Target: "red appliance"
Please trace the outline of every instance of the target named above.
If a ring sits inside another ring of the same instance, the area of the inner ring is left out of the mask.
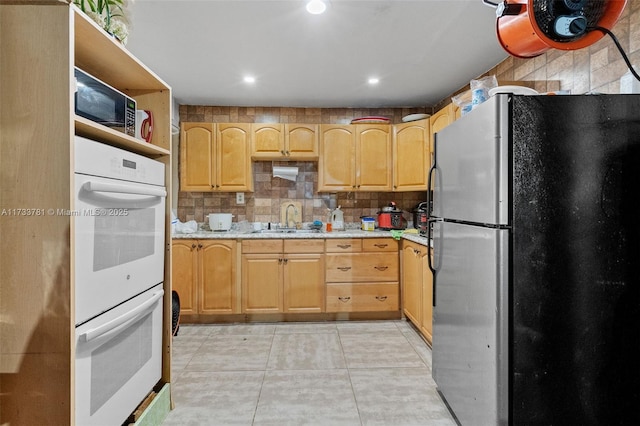
[[[591,1],[585,0],[506,0],[497,5],[496,13],[497,17],[497,37],[503,48],[511,55],[516,57],[527,58],[538,56],[551,48],[563,50],[576,50],[592,45],[606,34],[594,27],[600,27],[610,30],[619,18],[626,4],[626,0]]]
[[[390,202],[388,206],[382,208],[382,210],[378,212],[378,228],[384,230],[401,230],[406,228],[406,221],[402,214],[402,210],[398,209],[395,202]]]

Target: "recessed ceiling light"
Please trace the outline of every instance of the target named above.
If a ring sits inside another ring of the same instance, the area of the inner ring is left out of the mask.
[[[375,85],[379,83],[379,79],[374,77],[368,79],[368,83],[371,85]]]
[[[322,14],[326,9],[326,4],[321,0],[311,0],[307,3],[306,7],[307,11],[312,14]]]
[[[255,83],[256,80],[255,77],[251,76],[245,76],[243,80],[244,80],[245,83],[250,83],[248,84]]]

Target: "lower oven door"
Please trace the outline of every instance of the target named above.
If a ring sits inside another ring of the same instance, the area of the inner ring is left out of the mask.
[[[161,379],[162,363],[162,334],[163,290],[161,284],[76,328],[75,399],[76,425],[119,425],[123,423],[157,383]]]
[[[105,178],[75,173],[75,236],[76,326],[163,281],[164,277],[164,260],[165,206],[166,192],[164,187]]]

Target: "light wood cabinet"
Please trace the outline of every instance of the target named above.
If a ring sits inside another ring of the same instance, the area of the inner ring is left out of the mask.
[[[394,125],[393,152],[393,170],[394,174],[393,191],[420,191],[428,189],[428,172],[431,165],[431,159],[429,145],[429,119],[428,119]]]
[[[428,247],[409,241],[403,239],[402,246],[402,299],[403,311],[405,315],[420,331],[430,344],[432,340],[432,295],[433,297],[432,274],[428,267],[428,256],[430,252]]]
[[[327,312],[397,311],[399,307],[399,274],[398,245],[396,240],[385,238],[367,238],[363,239],[327,239],[325,247],[326,253],[326,268],[325,277],[327,284]]]
[[[323,240],[311,239],[302,239],[282,240],[247,240],[243,242],[242,269],[242,312],[247,313],[297,313],[324,312],[325,297],[324,284],[324,269]]]
[[[365,124],[359,125],[321,125],[320,149],[318,185],[319,191],[390,191],[392,187],[392,140],[391,125]]]
[[[255,160],[297,160],[306,161],[318,159],[318,146],[319,144],[318,125],[314,124],[272,124],[254,123],[252,126],[252,144],[251,157]]]
[[[213,123],[182,123],[182,132],[180,146],[180,187],[182,191],[210,192],[214,191],[227,192],[241,192],[253,190],[253,179],[251,167],[251,124]]]
[[[214,166],[214,123],[181,123],[182,131],[180,142],[180,187],[182,191],[210,191],[215,188],[213,172]]]
[[[78,135],[156,159],[166,165],[165,186],[169,192],[171,187],[171,88],[69,2],[45,1],[35,2],[0,2],[0,50],[3,64],[0,68],[0,111],[0,198],[3,210],[27,209],[35,214],[4,215],[0,220],[0,317],[0,403],[1,423],[15,425],[75,425],[75,311],[74,238],[75,216],[47,213],[48,209],[73,211],[74,136]],[[75,115],[73,101],[74,87],[74,65],[135,99],[139,108],[153,111],[155,124],[152,143],[147,143]],[[164,315],[162,382],[170,382],[171,315]],[[164,280],[165,312],[170,312],[171,295],[169,223],[167,227],[166,256]],[[166,217],[170,217],[171,194],[167,194]]]
[[[198,241],[189,239],[183,240],[181,239],[172,241],[172,289],[178,293],[180,300],[180,314],[184,315],[197,314],[197,288],[198,266],[197,247]]]
[[[173,289],[177,291],[180,297],[181,307],[181,314],[232,314],[240,311],[237,301],[236,240],[211,240],[175,239],[172,244]]]
[[[429,118],[430,128],[430,136],[429,143],[430,145],[429,149],[433,156],[434,150],[434,143],[435,141],[434,134],[440,131],[446,127],[454,121],[455,117],[452,102],[435,113]]]

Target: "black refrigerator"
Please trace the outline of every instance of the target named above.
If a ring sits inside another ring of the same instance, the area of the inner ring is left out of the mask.
[[[435,135],[435,163],[430,172],[434,190],[429,234],[433,245],[434,302],[433,377],[441,395],[461,425],[640,425],[640,95],[598,95],[532,96],[497,94]]]

